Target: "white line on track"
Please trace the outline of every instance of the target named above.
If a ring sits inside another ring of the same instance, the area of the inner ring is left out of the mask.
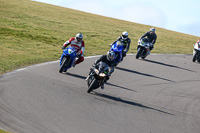
[[[7,73],[0,76],[0,78],[7,76],[20,71],[26,70],[30,68],[34,68],[35,67],[44,65],[49,64],[56,63],[60,61],[61,60],[56,60],[58,61],[44,62],[46,63],[37,64],[23,68],[18,69]],[[88,56],[84,58],[93,58],[101,56],[102,55],[96,55],[94,56]],[[150,54],[153,55],[170,55],[168,54]],[[191,55],[189,54],[172,54],[175,55]],[[136,55],[134,54],[127,54],[130,55]]]

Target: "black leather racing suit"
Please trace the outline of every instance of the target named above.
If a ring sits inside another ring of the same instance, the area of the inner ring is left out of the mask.
[[[125,45],[124,46],[124,50],[122,51],[123,57],[125,57],[127,52],[128,52],[130,47],[131,39],[127,37],[126,39],[122,38],[122,36],[119,36],[117,40],[112,43],[112,45],[118,41],[122,41]]]
[[[150,48],[150,50],[152,50],[156,41],[157,37],[156,33],[152,33],[154,34],[150,33],[150,31],[149,31],[147,32],[142,36],[141,36],[140,40],[141,39],[146,37],[147,38],[149,42],[153,44]]]

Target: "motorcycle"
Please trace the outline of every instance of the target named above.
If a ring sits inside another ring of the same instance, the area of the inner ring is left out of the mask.
[[[193,57],[193,62],[197,61],[200,62],[200,41],[194,44]]]
[[[108,45],[111,46],[110,51],[111,51],[115,52],[116,57],[115,58],[115,66],[117,66],[120,62],[122,59],[122,55],[123,57],[122,52],[124,48],[124,44],[122,43],[124,42],[118,41],[112,45]]]
[[[89,93],[94,90],[98,88],[103,84],[105,80],[108,75],[109,71],[109,66],[104,62],[100,62],[96,65],[93,65],[93,68],[90,68],[90,71],[88,77],[86,79],[88,87],[88,91],[87,92]]]
[[[140,40],[138,40],[138,44],[136,58],[137,60],[140,56],[142,59],[145,59],[148,55],[150,53],[150,49],[151,43],[150,44],[147,38],[143,38]]]
[[[60,67],[59,71],[61,74],[64,70],[65,73],[69,68],[71,68],[72,65],[75,61],[77,56],[76,53],[76,49],[73,47],[70,46],[65,49],[63,51],[60,61]]]

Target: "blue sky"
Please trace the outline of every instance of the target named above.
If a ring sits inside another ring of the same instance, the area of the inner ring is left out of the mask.
[[[125,20],[142,24],[149,25],[166,29],[193,35],[200,37],[200,10],[199,6],[200,4],[200,0],[33,0],[36,1],[51,4],[78,10],[109,17]]]

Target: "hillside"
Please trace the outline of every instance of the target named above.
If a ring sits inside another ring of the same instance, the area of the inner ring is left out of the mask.
[[[139,24],[96,15],[74,10],[28,0],[0,0],[0,49],[0,75],[6,72],[29,65],[48,61],[57,60],[60,58],[62,52],[61,47],[64,42],[71,37],[76,35],[79,32],[83,33],[86,45],[85,56],[100,54],[105,54],[109,49],[108,45],[116,39],[124,31],[129,31],[129,36],[132,41],[129,53],[135,53],[138,38],[146,32],[152,26],[143,25]],[[157,31],[158,38],[152,53],[160,53],[183,54],[192,54],[193,45],[198,38],[194,36],[188,35],[167,30],[155,27]]]

